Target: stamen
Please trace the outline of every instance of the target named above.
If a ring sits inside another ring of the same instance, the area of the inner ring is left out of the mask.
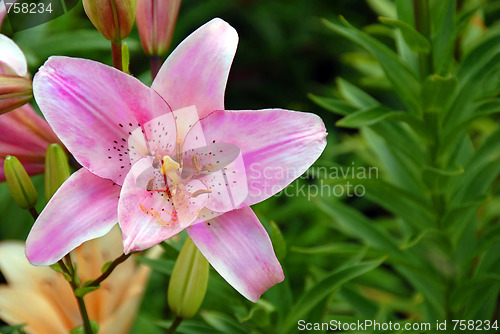
[[[177,161],[181,164],[182,167],[182,140],[179,138],[177,138],[176,145],[176,157]]]
[[[196,197],[203,194],[208,193],[212,193],[212,191],[207,189],[199,189],[189,195],[192,197]]]
[[[193,155],[192,158],[192,163],[193,163],[196,174],[200,174],[199,159],[197,156],[198,155]]]
[[[216,169],[215,168],[214,164],[209,164],[211,165],[203,166],[202,169],[204,171],[212,172]]]
[[[152,165],[154,169],[158,169],[160,166],[161,158],[162,157],[158,155],[156,156],[155,156],[153,160]]]
[[[148,182],[147,187],[146,185],[146,190],[148,191],[152,191],[154,188],[154,178],[151,178]]]
[[[155,219],[155,220],[160,226],[164,226],[166,225],[168,226],[172,224],[165,222],[164,218],[163,220],[161,214],[152,208],[149,211],[143,204],[139,204],[141,211]],[[171,222],[174,223],[175,223],[175,221],[172,217]],[[170,213],[166,212],[166,213],[170,215]]]

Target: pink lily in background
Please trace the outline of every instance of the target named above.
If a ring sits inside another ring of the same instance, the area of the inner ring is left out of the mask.
[[[31,105],[25,103],[31,99],[31,88],[26,59],[23,53],[16,43],[4,35],[0,35],[0,95],[5,88],[7,95],[9,87],[7,82],[13,80],[18,83],[26,82],[30,91],[28,95],[18,94],[11,94],[0,97],[0,110],[6,109],[17,108],[4,114],[0,115],[0,166],[3,166],[6,155],[15,155],[23,165],[29,175],[43,173],[46,149],[50,143],[61,143],[46,121],[35,112]],[[5,4],[0,5],[0,26],[6,14]],[[0,182],[5,181],[4,168],[0,168]]]
[[[136,0],[136,23],[143,49],[147,55],[162,55],[166,53],[171,41],[174,30],[177,17],[182,0]]]
[[[60,143],[60,141],[54,133],[47,122],[34,111],[31,105],[27,104],[23,106],[0,116],[0,167],[0,182],[5,181],[5,175],[3,165],[6,155],[15,155],[23,165],[29,175],[43,174],[45,166],[45,156],[48,145],[52,143]]]
[[[326,132],[322,120],[314,114],[279,109],[224,111],[224,93],[229,71],[238,43],[237,33],[230,25],[219,19],[213,19],[186,38],[168,57],[150,88],[133,77],[107,66],[89,60],[60,57],[51,57],[34,77],[34,95],[48,122],[83,168],[75,173],[65,182],[47,205],[33,227],[27,240],[26,254],[31,263],[38,265],[53,264],[84,241],[104,235],[118,221],[122,230],[125,253],[149,248],[185,229],[194,243],[217,271],[242,295],[255,302],[263,292],[284,279],[282,269],[274,253],[269,237],[250,206],[266,199],[280,191],[309,168],[326,147]]]

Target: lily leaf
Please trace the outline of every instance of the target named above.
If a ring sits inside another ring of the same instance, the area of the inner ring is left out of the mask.
[[[420,83],[415,75],[400,59],[397,54],[382,43],[374,38],[350,25],[346,20],[341,17],[341,20],[345,27],[335,23],[325,20],[322,21],[327,27],[358,44],[366,49],[375,56],[380,63],[386,75],[393,85],[393,87],[410,111],[418,114],[421,112],[420,103]]]
[[[295,303],[284,323],[280,333],[287,333],[294,329],[298,320],[302,319],[320,302],[337,289],[347,282],[376,268],[383,262],[384,258],[375,260],[357,263],[333,272],[322,279],[302,295],[300,299]]]
[[[405,41],[413,52],[419,53],[417,52],[429,53],[431,46],[430,42],[422,35],[412,27],[408,24],[402,21],[385,17],[379,17],[379,20],[384,24],[391,27],[396,28],[400,30]]]

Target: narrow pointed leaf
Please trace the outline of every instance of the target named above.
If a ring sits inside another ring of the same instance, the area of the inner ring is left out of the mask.
[[[415,53],[420,52],[428,53],[430,51],[431,45],[429,41],[422,35],[412,27],[408,24],[402,21],[394,19],[384,17],[380,17],[379,20],[384,24],[390,27],[397,28],[400,30],[405,41],[407,43],[411,50],[415,52]]]
[[[337,289],[347,282],[376,268],[383,262],[383,259],[377,259],[377,260],[358,263],[333,272],[322,279],[302,295],[299,300],[295,303],[284,323],[281,333],[287,333],[292,331],[300,319],[304,319],[311,310],[319,303]]]

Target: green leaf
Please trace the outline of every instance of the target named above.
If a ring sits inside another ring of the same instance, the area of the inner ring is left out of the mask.
[[[340,115],[347,115],[357,110],[359,108],[354,107],[350,104],[338,99],[329,97],[322,97],[312,94],[308,94],[308,97],[315,103],[321,107],[327,110]]]
[[[383,262],[384,258],[365,262],[352,265],[333,272],[322,279],[302,295],[299,300],[295,303],[285,321],[279,333],[288,333],[295,329],[297,323],[300,319],[304,319],[311,310],[319,303],[341,286],[351,280],[378,267]]]
[[[274,250],[278,259],[281,260],[286,256],[287,250],[285,238],[284,238],[282,233],[279,227],[274,221],[270,221],[270,235]]]
[[[383,230],[366,218],[358,211],[340,202],[332,202],[327,204],[323,201],[317,201],[316,203],[320,209],[334,219],[336,227],[344,233],[348,235],[364,241],[368,245],[385,253],[396,258],[403,259],[404,257],[394,239]]]
[[[80,297],[82,297],[89,293],[94,291],[100,288],[100,286],[96,286],[88,287],[87,285],[93,282],[92,280],[90,281],[85,282],[83,286],[78,288],[74,291],[75,296]]]
[[[408,160],[406,156],[396,150],[392,142],[383,138],[381,134],[368,127],[360,129],[365,141],[369,147],[375,154],[385,174],[390,176],[391,181],[396,185],[409,191],[415,193],[425,191],[425,187],[421,181],[421,173],[419,169],[415,168],[415,164]]]
[[[371,127],[375,132],[385,139],[387,144],[395,154],[400,154],[402,158],[401,163],[409,165],[407,167],[419,172],[421,167],[425,164],[426,158],[422,145],[421,139],[413,134],[411,130],[404,126],[405,125],[390,121],[376,123]]]
[[[49,266],[50,268],[59,273],[62,274],[67,281],[70,282],[72,281],[72,277],[66,272],[62,269],[59,263],[55,263],[55,264]]]
[[[397,16],[395,4],[392,1],[388,0],[367,0],[368,5],[377,13],[380,15],[389,17],[394,18]]]
[[[420,133],[424,131],[423,135],[427,133],[423,125],[418,118],[414,117],[414,115],[403,111],[393,111],[383,106],[376,106],[371,108],[357,111],[345,117],[337,122],[336,125],[338,126],[350,128],[358,128],[365,126],[373,125],[387,119],[406,122],[411,126],[415,128],[416,131]]]
[[[164,251],[164,257],[175,260],[178,256],[180,252],[180,248],[177,248],[173,246],[173,245],[166,241],[165,241],[161,243],[160,244]]]
[[[350,255],[358,253],[361,251],[361,247],[358,245],[350,243],[343,243],[337,242],[335,243],[312,247],[291,247],[291,251],[297,253],[314,255],[327,254],[333,254]]]
[[[490,116],[496,113],[500,112],[500,98],[493,99],[489,99],[485,101],[478,102],[473,108],[476,112],[472,114],[467,118],[453,127],[444,127],[444,132],[442,136],[442,144],[440,152],[446,152],[450,150],[460,136],[467,133],[473,122],[481,118]]]
[[[141,263],[145,264],[149,266],[155,271],[163,274],[169,276],[172,274],[173,269],[175,262],[174,260],[168,260],[160,258],[158,259],[151,259],[146,257],[138,256],[136,258],[139,263]]]
[[[500,28],[496,28],[491,30],[488,36],[483,39],[477,46],[466,55],[464,60],[459,65],[456,71],[456,75],[459,81],[459,86],[455,94],[453,102],[448,109],[444,120],[444,124],[456,124],[463,120],[472,113],[471,102],[484,90],[482,84],[489,77],[497,75],[500,64]]]
[[[498,162],[500,158],[500,129],[497,130],[491,134],[477,150],[473,157],[465,168],[466,172],[461,179],[457,181],[454,194],[451,200],[455,206],[465,203],[477,201],[485,198],[494,180],[497,178],[500,171],[500,165]]]
[[[107,271],[113,262],[114,261],[109,261],[107,262],[103,265],[101,269],[101,273],[103,273]]]
[[[248,333],[247,329],[241,325],[235,320],[230,316],[220,312],[214,311],[201,311],[200,314],[203,319],[211,326],[217,330],[223,333],[232,334],[237,334],[239,333],[244,334]]]
[[[263,299],[259,299],[255,305],[253,305],[249,312],[243,316],[238,317],[240,322],[244,323],[248,323],[260,328],[265,328],[271,324],[271,314],[277,310],[272,304],[268,302]]]
[[[0,333],[3,334],[23,334],[22,328],[26,325],[22,324],[21,325],[11,326],[1,326],[0,329]]]
[[[441,76],[447,76],[451,67],[454,63],[454,52],[456,37],[455,31],[456,27],[455,16],[456,0],[440,0],[438,1],[430,1],[430,9],[429,11],[433,33],[432,36],[432,43],[433,47],[432,52],[434,68],[435,73]]]
[[[341,78],[337,78],[336,82],[340,93],[344,99],[356,107],[361,109],[365,109],[379,105],[379,102],[372,97],[361,89],[357,87],[345,80]]]
[[[400,60],[397,54],[379,41],[350,25],[346,20],[341,17],[341,21],[347,27],[343,27],[338,24],[324,20],[323,23],[329,28],[358,44],[368,50],[380,63],[386,75],[393,85],[394,89],[411,112],[418,114],[421,112],[420,103],[420,84],[414,73],[403,63]]]
[[[422,293],[428,303],[428,307],[427,316],[433,319],[440,319],[444,318],[446,313],[444,309],[445,299],[444,293],[445,287],[441,282],[421,271],[401,265],[394,268],[406,278],[416,289]]]
[[[405,41],[413,52],[417,53],[420,52],[427,53],[431,50],[431,45],[429,41],[422,35],[412,27],[408,24],[402,21],[394,19],[383,17],[379,17],[379,20],[384,24],[391,27],[400,29],[402,35]]]
[[[403,189],[397,187],[381,180],[375,180],[365,184],[366,193],[366,197],[393,213],[396,217],[400,218],[409,223],[417,230],[433,227],[436,219],[434,212],[432,210],[432,205],[426,197],[410,193]]]
[[[415,26],[414,17],[413,3],[412,1],[402,0],[395,0],[396,7],[397,11],[397,15],[400,20],[405,22],[411,26]]]
[[[423,107],[425,111],[440,111],[446,106],[453,96],[455,92],[458,85],[458,81],[456,77],[452,76],[447,77],[443,77],[436,75],[432,75],[427,78],[423,84],[422,95]]]

